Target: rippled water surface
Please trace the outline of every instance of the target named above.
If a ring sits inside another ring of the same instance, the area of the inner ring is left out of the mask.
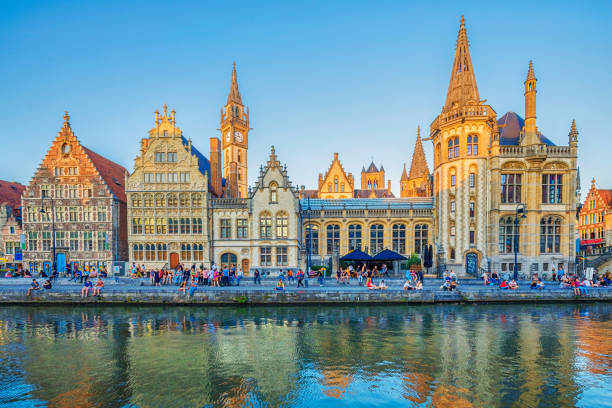
[[[580,305],[528,305],[364,307],[204,308],[153,307],[149,308],[5,307],[0,310],[0,407],[243,407],[421,406],[434,407],[612,407],[612,304]]]

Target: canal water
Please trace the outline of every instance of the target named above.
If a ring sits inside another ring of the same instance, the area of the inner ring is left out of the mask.
[[[512,305],[477,305],[314,307],[128,307],[4,307],[0,309],[0,407],[341,407],[612,407],[612,304],[590,304]]]

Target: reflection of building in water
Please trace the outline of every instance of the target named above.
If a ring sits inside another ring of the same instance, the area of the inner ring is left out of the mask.
[[[612,337],[612,322],[608,321],[594,321],[588,318],[580,317],[576,317],[576,333],[578,337],[578,346],[581,353],[580,355],[586,359],[585,369],[594,374],[601,375],[609,375],[612,370],[612,361],[609,356],[612,356],[612,343],[610,340]]]
[[[352,376],[343,372],[340,370],[327,369],[321,371],[322,378],[320,383],[325,387],[323,392],[329,397],[336,398],[342,398],[349,386],[352,380]]]

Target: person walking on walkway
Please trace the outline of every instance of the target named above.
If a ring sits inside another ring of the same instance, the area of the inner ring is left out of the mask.
[[[255,269],[254,276],[254,284],[261,284],[261,277],[260,273],[258,269]]]
[[[304,274],[302,270],[300,269],[298,269],[297,274],[297,287],[304,287],[303,281],[304,277]]]

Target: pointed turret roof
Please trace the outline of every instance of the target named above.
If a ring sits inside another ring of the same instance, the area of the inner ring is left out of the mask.
[[[237,63],[233,62],[232,75],[230,90],[227,101],[228,104],[233,103],[242,104],[242,102],[238,87],[237,77],[236,70],[236,64]]]
[[[368,168],[366,172],[368,173],[377,172],[379,171],[377,167],[375,165],[373,161],[372,161]]]
[[[409,178],[411,179],[428,176],[429,172],[427,163],[424,152],[420,135],[420,125],[417,129],[417,137],[414,150],[410,169]]]
[[[532,60],[529,61],[529,66],[526,81],[536,79],[535,76],[533,68],[533,64]]]
[[[403,170],[400,181],[407,181],[408,179],[408,177],[406,169],[406,163],[404,163],[403,168]]]
[[[479,101],[479,95],[469,50],[469,44],[463,15],[461,16],[460,27],[458,34],[453,65],[445,105],[443,109],[445,111],[450,110],[455,104],[462,105],[467,101],[472,100]]]

